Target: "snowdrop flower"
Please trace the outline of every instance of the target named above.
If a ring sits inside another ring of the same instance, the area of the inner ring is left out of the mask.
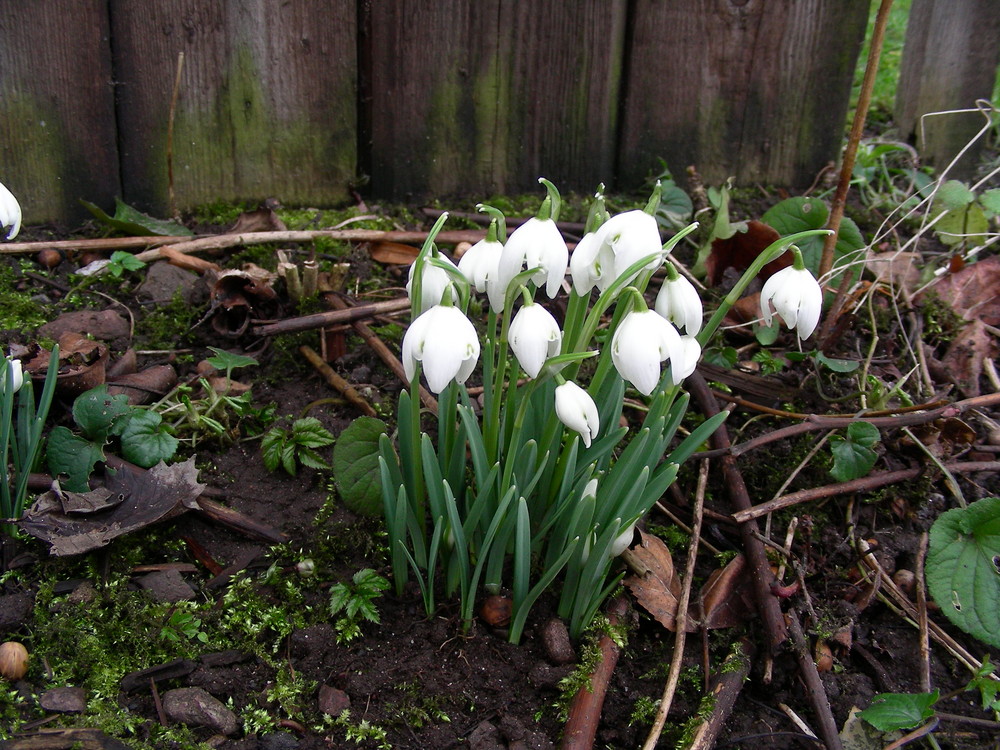
[[[686,370],[688,352],[679,334],[672,324],[656,312],[646,309],[639,311],[634,310],[627,315],[616,330],[612,339],[612,357],[615,368],[623,379],[629,382],[643,395],[650,395],[657,385],[660,378],[660,363],[669,358],[673,369]]]
[[[788,327],[795,330],[799,339],[806,339],[812,334],[818,323],[822,308],[823,296],[822,290],[817,281],[805,267],[799,250],[793,246],[793,264],[772,275],[765,283],[760,295],[760,305],[765,324],[770,326],[773,312],[777,312]]]
[[[475,288],[477,292],[487,292],[491,308],[496,313],[503,311],[505,290],[500,289],[497,277],[499,262],[503,246],[498,240],[483,239],[476,243],[465,252],[459,262],[458,267],[465,276],[471,286]]]
[[[701,346],[694,335],[684,335],[680,337],[681,343],[681,357],[671,360],[671,380],[674,385],[679,385],[694,372],[701,357]]]
[[[9,226],[10,230],[6,238],[9,240],[14,238],[18,234],[21,224],[21,219],[22,215],[20,205],[15,197],[6,186],[0,183],[0,228],[5,228]]]
[[[594,261],[597,274],[597,285],[602,292],[616,280],[621,277],[627,268],[643,258],[662,251],[662,245],[657,224],[654,217],[642,210],[633,210],[612,217],[599,228],[596,233],[599,244]],[[662,257],[658,257],[644,267],[653,271],[662,261]]]
[[[562,340],[562,333],[557,322],[548,310],[537,304],[525,304],[517,313],[510,324],[508,336],[511,349],[523,370],[532,378],[537,378],[546,359],[559,353]]]
[[[631,546],[634,536],[635,529],[637,521],[626,527],[612,543],[610,553],[610,557],[618,557],[627,550]]]
[[[555,409],[557,416],[566,427],[579,433],[585,446],[589,448],[593,439],[600,430],[598,410],[595,403],[589,394],[573,381],[566,381],[555,388]]]
[[[540,268],[530,279],[538,286],[544,284],[546,293],[550,299],[555,297],[565,275],[569,260],[568,248],[554,221],[550,218],[543,220],[533,216],[510,234],[501,254],[497,275],[499,287],[505,295],[512,280],[524,268]]]
[[[602,246],[601,242],[596,233],[587,233],[575,247],[570,258],[570,271],[575,292],[581,296],[589,294],[595,286],[606,287],[610,282],[604,283],[605,278],[613,267],[613,260],[610,256],[610,252],[606,252],[604,257],[598,257]]]
[[[451,302],[455,299],[450,287],[453,282],[451,275],[444,269],[430,262],[422,263],[421,296],[418,309],[422,313],[441,303],[443,295],[447,292],[452,295]],[[415,270],[418,264],[414,262],[409,268],[406,290],[408,295],[412,297],[411,292],[413,285]],[[441,260],[451,267],[456,268],[453,262],[442,254],[437,254],[436,258]]]
[[[473,325],[459,309],[451,306],[436,305],[417,317],[409,326],[404,336],[402,347],[402,360],[407,380],[412,381],[418,361],[422,364],[424,374],[431,391],[438,394],[453,380],[463,384],[475,368],[480,352],[480,345],[478,335]]]
[[[0,377],[0,381],[6,385],[6,377],[10,374],[13,393],[19,391],[23,384],[22,364],[20,359],[12,359],[8,358],[3,360],[3,368],[2,377]]]
[[[700,296],[692,283],[687,279],[677,273],[672,264],[667,263],[668,275],[661,287],[656,298],[654,308],[657,313],[674,324],[679,330],[693,336],[699,332],[703,318],[703,306]]]

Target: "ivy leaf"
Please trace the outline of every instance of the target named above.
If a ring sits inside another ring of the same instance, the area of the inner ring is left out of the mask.
[[[111,396],[108,392],[106,385],[101,385],[82,394],[75,399],[72,410],[74,420],[87,438],[96,443],[104,443],[116,420],[130,412],[131,408],[125,395],[121,394]]]
[[[992,497],[979,500],[963,508],[952,509],[942,514],[932,525],[926,567],[926,578],[929,591],[947,618],[959,628],[991,646],[1000,648],[1000,498]]]
[[[881,731],[886,732],[915,727],[931,718],[934,714],[933,706],[939,698],[939,690],[932,693],[910,694],[889,693],[876,695],[871,705],[859,714],[862,718]]]
[[[370,417],[360,417],[352,422],[340,435],[333,450],[333,468],[335,480],[342,499],[350,510],[363,515],[374,516],[379,514],[383,507],[381,483],[378,460],[380,436],[387,432],[385,423],[378,419]]]
[[[51,430],[47,445],[47,460],[50,472],[53,477],[60,477],[62,488],[74,492],[87,492],[89,488],[88,481],[95,464],[103,459],[103,442],[97,443],[75,434],[65,426],[57,426]]]
[[[879,439],[879,430],[868,422],[854,422],[848,426],[845,436],[833,436],[830,440],[834,463],[830,473],[835,479],[842,482],[866,476],[875,464],[878,456],[872,447]]]
[[[172,435],[162,421],[160,414],[149,409],[134,409],[120,431],[121,449],[123,458],[145,468],[150,468],[162,461],[165,462],[173,458],[179,443],[178,439]]]

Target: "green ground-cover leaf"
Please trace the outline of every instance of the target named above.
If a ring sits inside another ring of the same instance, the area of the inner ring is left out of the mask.
[[[879,430],[868,422],[855,422],[849,425],[843,437],[837,435],[830,437],[831,449],[834,459],[834,464],[830,471],[831,475],[840,482],[847,481],[865,476],[870,472],[878,457],[872,447],[879,441]]]
[[[110,216],[98,206],[90,202],[81,199],[80,203],[87,209],[102,223],[126,234],[140,236],[150,235],[169,236],[193,236],[193,232],[183,225],[175,221],[157,219],[149,216],[126,204],[117,197],[114,217]]]
[[[59,479],[63,488],[73,492],[85,492],[89,490],[88,480],[96,463],[104,459],[103,443],[97,443],[75,434],[65,426],[56,426],[50,433],[47,445],[47,460],[51,475]]]
[[[127,420],[118,420],[123,423],[120,430],[115,426],[114,431],[120,436],[122,457],[135,464],[149,469],[161,461],[165,462],[173,458],[179,443],[178,439],[171,434],[158,413],[147,409],[133,409]]]
[[[1000,648],[1000,498],[992,497],[979,500],[964,508],[956,508],[943,513],[931,527],[929,549],[926,564],[926,580],[931,595],[951,622],[988,645]]]
[[[387,432],[385,423],[373,417],[361,417],[353,421],[340,435],[334,448],[332,461],[335,480],[341,496],[346,506],[353,511],[365,515],[374,516],[379,514],[383,507],[381,482],[378,462],[380,436]]]
[[[886,732],[915,727],[931,718],[934,714],[933,707],[939,697],[939,691],[931,693],[911,694],[903,694],[889,693],[876,695],[871,705],[860,714],[863,719],[882,731]]]

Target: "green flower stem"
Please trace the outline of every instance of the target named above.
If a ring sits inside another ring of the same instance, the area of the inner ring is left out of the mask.
[[[422,279],[423,267],[434,248],[434,240],[443,227],[448,217],[447,212],[443,212],[438,218],[426,238],[414,262],[413,284],[411,286],[411,321],[419,316],[422,288]]]
[[[704,348],[712,337],[727,313],[736,303],[753,278],[757,276],[765,265],[780,256],[790,245],[812,236],[831,234],[830,230],[821,229],[803,231],[780,239],[768,246],[753,262],[730,292],[725,297],[708,322],[698,334],[696,338],[699,344]]]

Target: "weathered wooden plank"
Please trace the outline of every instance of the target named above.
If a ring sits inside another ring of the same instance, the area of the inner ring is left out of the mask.
[[[989,99],[992,93],[1000,57],[1000,3],[994,0],[913,0],[908,21],[895,108],[895,119],[904,138],[916,137],[919,153],[929,163],[943,169],[984,125],[984,117],[977,113],[954,113],[925,117],[921,128],[921,117],[926,114],[951,110],[973,108],[977,99]],[[953,177],[964,178],[971,176],[983,145],[981,141],[968,151],[949,174]]]
[[[12,190],[21,204],[25,223],[75,221],[87,214],[77,199],[110,202],[119,190],[114,120],[114,96],[108,40],[107,5],[100,0],[27,0],[0,4],[0,180]]]
[[[372,189],[378,194],[398,198],[467,194],[476,200],[495,192],[513,192],[538,189],[537,177],[546,176],[564,189],[593,190],[598,182],[613,180],[615,138],[625,27],[626,2],[594,0],[570,3],[532,3],[513,0],[404,0],[390,3],[372,3],[365,52],[371,66],[366,87],[371,148]]]
[[[115,42],[115,65],[119,83],[119,123],[126,200],[159,213],[167,209],[168,184],[166,154],[169,111],[178,53],[184,53],[180,94],[176,110],[173,141],[175,193],[179,208],[215,201],[259,200],[272,196],[292,205],[328,205],[344,200],[356,172],[356,7],[352,0],[270,2],[266,0],[161,0],[155,3],[111,0],[111,19]]]
[[[664,158],[677,179],[690,164],[696,166],[707,183],[717,184],[733,175],[742,184],[759,182],[789,186],[808,186],[822,166],[838,158],[849,100],[852,76],[865,31],[869,0],[704,0],[680,3],[635,0],[620,151],[621,178],[625,184],[638,184]]]

